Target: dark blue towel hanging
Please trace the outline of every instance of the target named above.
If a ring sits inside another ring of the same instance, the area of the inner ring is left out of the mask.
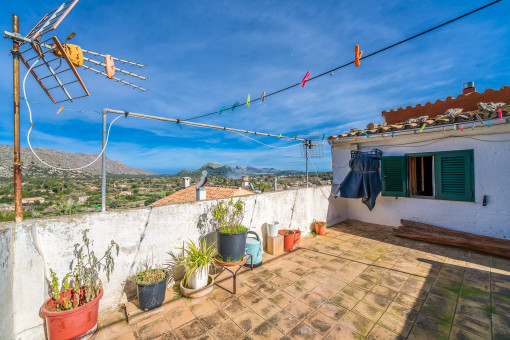
[[[368,155],[362,155],[355,158],[352,158],[349,163],[350,171],[340,185],[339,193],[341,194],[336,196],[347,198],[362,198],[362,202],[371,210],[374,208],[377,197],[381,191],[382,187],[379,172],[380,161],[376,158]]]

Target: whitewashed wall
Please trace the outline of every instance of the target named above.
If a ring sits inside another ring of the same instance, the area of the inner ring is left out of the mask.
[[[134,273],[138,264],[148,256],[153,257],[155,264],[166,264],[171,258],[168,252],[183,246],[183,242],[190,238],[196,242],[202,237],[214,235],[210,212],[212,206],[216,204],[217,200],[204,201],[136,209],[29,220],[20,224],[8,223],[0,223],[0,300],[2,304],[0,311],[0,330],[1,338],[32,339],[44,339],[42,320],[39,316],[39,309],[48,296],[45,283],[45,275],[51,267],[61,278],[68,270],[69,263],[73,257],[73,244],[80,243],[83,229],[90,229],[89,238],[94,241],[94,249],[97,255],[102,254],[112,238],[120,245],[120,254],[115,260],[115,270],[109,282],[104,281],[104,296],[99,307],[102,311],[116,307],[125,302],[124,281]],[[261,235],[266,235],[265,223],[277,220],[282,226],[302,230],[304,235],[308,234],[313,220],[325,220],[328,216],[328,197],[331,187],[323,187],[266,193],[241,197],[247,206],[243,224]],[[335,211],[329,218],[329,225],[346,218]]]
[[[0,308],[0,338],[4,338],[8,339],[14,337],[13,328],[13,268],[12,245],[12,230],[9,226],[5,228],[0,228],[0,300],[2,305]]]
[[[451,229],[501,238],[510,239],[510,128],[508,124],[472,129],[466,125],[463,131],[432,132],[412,135],[395,135],[395,137],[358,139],[359,147],[365,151],[377,148],[383,150],[383,156],[399,156],[408,153],[431,152],[470,149],[474,149],[475,197],[475,202],[461,202],[421,198],[391,197],[378,196],[375,207],[371,212],[359,199],[351,199],[337,198],[347,203],[348,218],[374,223],[395,226],[400,225],[400,219],[408,219]],[[350,158],[350,150],[356,149],[356,144],[343,142],[332,145],[333,163],[339,166],[334,167],[334,183],[341,183],[350,169],[346,166]],[[481,205],[484,194],[489,198],[487,206]]]

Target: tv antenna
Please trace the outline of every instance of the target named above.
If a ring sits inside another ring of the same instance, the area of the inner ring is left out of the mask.
[[[69,101],[73,102],[77,98],[89,96],[89,91],[78,73],[77,69],[82,68],[145,92],[148,90],[135,84],[130,81],[116,77],[115,74],[121,74],[145,81],[148,78],[118,67],[114,63],[120,63],[141,68],[147,67],[141,64],[84,49],[77,45],[67,43],[76,36],[75,32],[70,33],[63,43],[54,35],[46,39],[47,35],[58,27],[73,8],[79,0],[72,0],[64,3],[54,10],[44,15],[42,19],[32,28],[26,36],[22,36],[17,30],[10,32],[4,31],[4,37],[12,39],[14,44],[18,44],[18,49],[14,48],[11,51],[15,57],[19,59],[25,65],[39,85],[54,104]],[[92,59],[100,56],[103,60]],[[94,68],[102,66],[102,70]]]
[[[326,136],[322,133],[317,132],[313,132],[307,135],[301,136],[305,141],[302,145],[301,155],[306,158],[306,186],[309,187],[309,177],[308,162],[309,158],[320,158],[324,157],[323,146],[323,142]]]
[[[12,32],[4,31],[4,37],[12,40],[13,74],[14,142],[14,188],[15,222],[19,223],[23,221],[21,166],[20,137],[20,74],[19,64],[20,60],[25,65],[39,85],[54,104],[69,101],[91,95],[77,71],[80,67],[145,92],[148,90],[135,84],[130,81],[116,77],[115,74],[122,74],[145,81],[147,78],[132,72],[116,67],[115,63],[143,68],[147,66],[138,63],[83,49],[77,45],[68,44],[68,41],[77,35],[73,32],[62,42],[54,35],[46,38],[49,33],[57,29],[79,0],[72,0],[62,4],[54,10],[44,15],[40,21],[24,36],[19,33],[19,18],[17,14],[12,14]],[[99,66],[104,67],[104,71],[94,68]],[[105,58],[100,62],[97,57]]]

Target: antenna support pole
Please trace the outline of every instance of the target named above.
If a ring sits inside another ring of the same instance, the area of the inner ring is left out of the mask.
[[[106,151],[105,147],[106,143],[106,134],[107,116],[107,112],[103,109],[102,116],[103,114],[102,121],[102,147],[103,151],[102,156],[102,177],[101,194],[102,200],[101,211],[104,212],[106,211],[106,175],[107,177],[106,168]]]
[[[23,220],[22,197],[22,180],[21,165],[20,142],[20,85],[19,62],[19,42],[13,39],[13,46],[11,51],[13,58],[13,87],[14,119],[14,161],[13,165],[14,177],[14,192],[15,214],[15,223],[21,223]],[[19,16],[13,13],[12,18],[13,33],[19,33]]]
[[[306,161],[306,186],[308,189],[309,185],[309,178],[308,163],[309,155],[308,151],[309,147],[311,147],[310,143],[311,143],[310,141],[306,140],[305,143]]]

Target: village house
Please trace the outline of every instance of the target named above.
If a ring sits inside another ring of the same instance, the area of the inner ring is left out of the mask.
[[[183,177],[183,188],[180,190],[157,201],[151,204],[151,206],[155,206],[176,203],[190,202],[209,199],[217,199],[249,195],[256,193],[250,190],[249,189],[249,176],[243,176],[241,187],[237,187],[216,185],[205,185],[199,189],[190,185],[191,177]]]
[[[365,130],[352,129],[347,133],[328,137],[332,150],[334,183],[333,194],[337,197],[334,204],[344,217],[374,223],[398,226],[401,219],[408,219],[455,230],[506,239],[510,238],[508,202],[510,164],[508,160],[510,149],[510,87],[506,86],[498,90],[489,89],[482,93],[475,92],[474,82],[464,84],[463,93],[455,98],[451,97],[431,103],[381,112],[385,121],[381,124],[369,124]],[[380,160],[380,175],[372,186],[377,187],[379,181],[381,195],[377,198],[378,190],[372,190],[363,200],[376,200],[370,211],[360,200],[340,197],[362,197],[368,194],[347,192],[354,183],[342,183],[350,171],[349,160],[363,155]]]

